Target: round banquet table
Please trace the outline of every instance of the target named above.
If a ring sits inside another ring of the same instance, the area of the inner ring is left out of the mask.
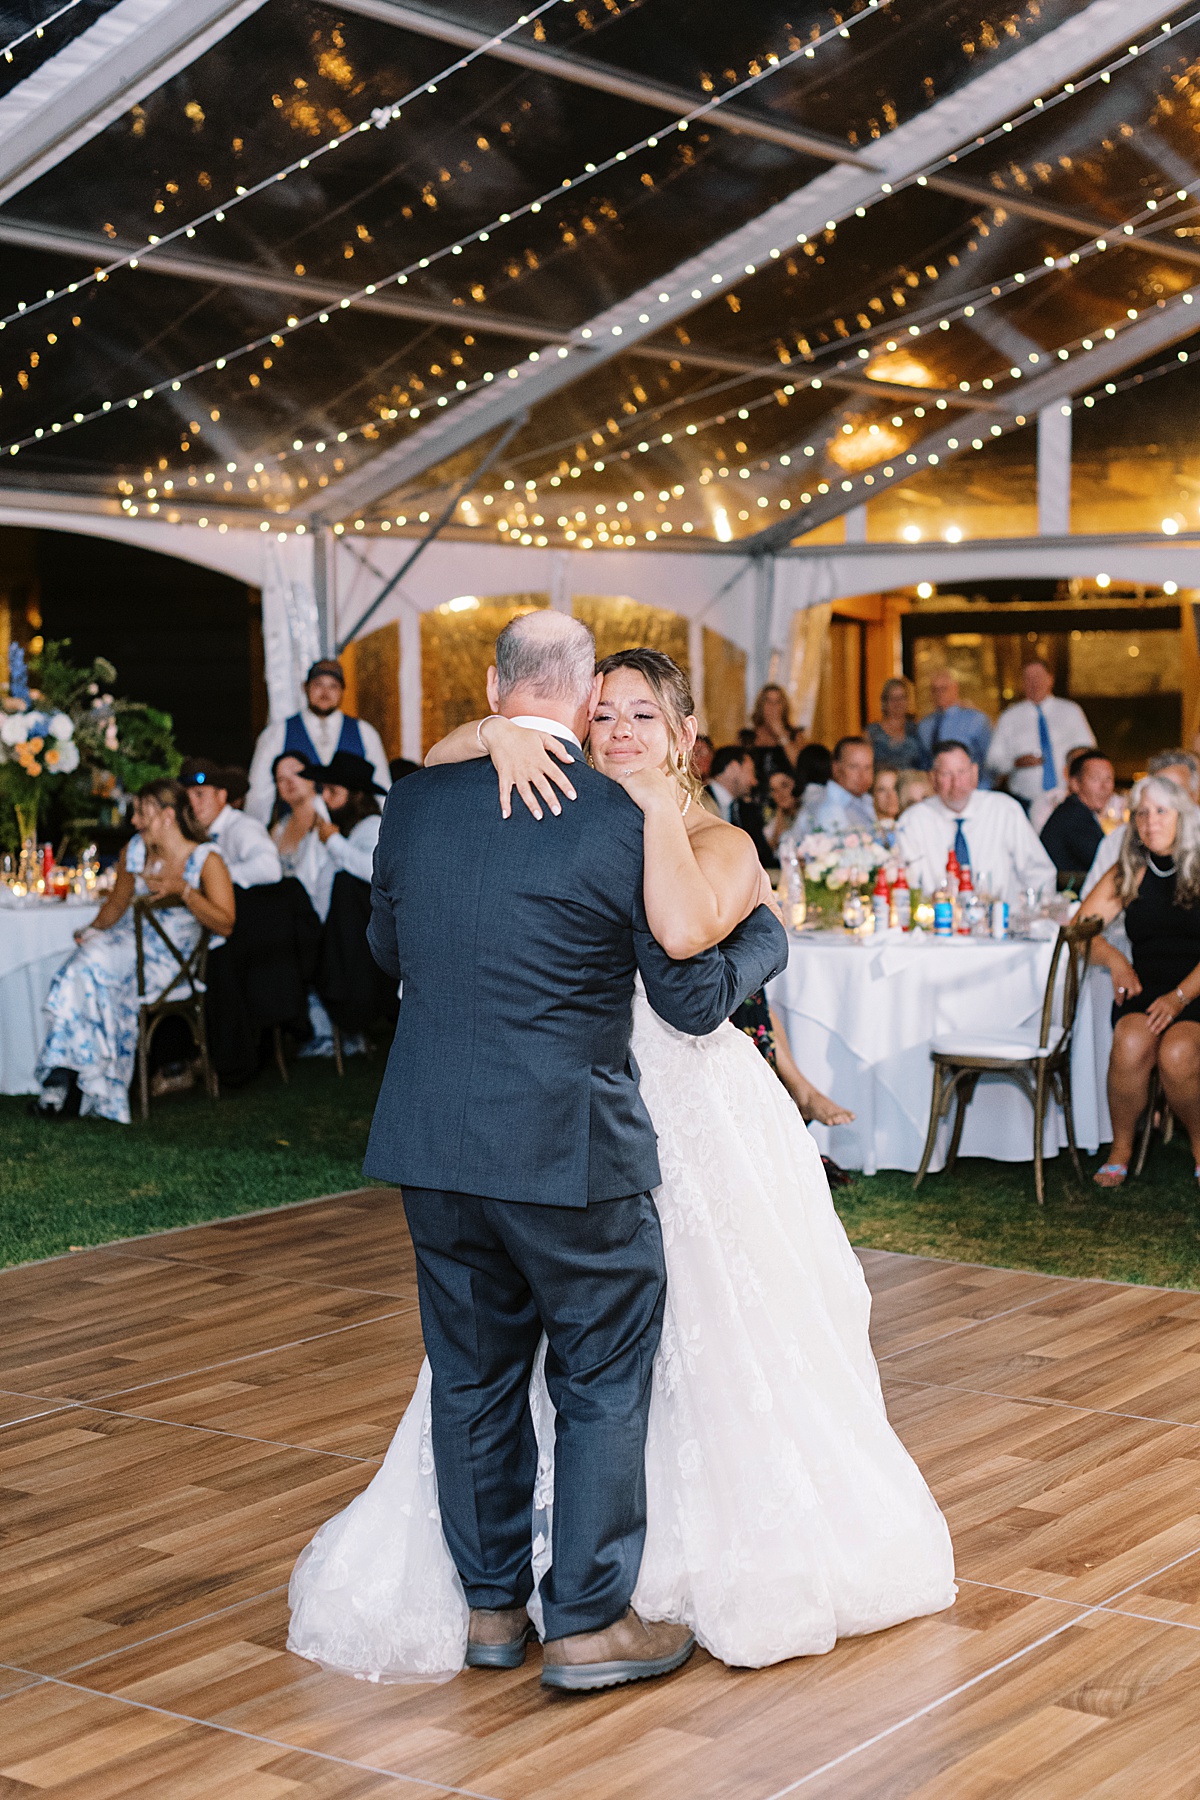
[[[74,933],[92,920],[100,904],[94,899],[60,901],[46,900],[0,905],[0,1094],[33,1094],[39,1090],[33,1072],[46,1028],[42,1009],[54,975],[74,949]]]
[[[810,1081],[858,1116],[851,1127],[811,1127],[821,1150],[842,1165],[871,1175],[881,1168],[917,1170],[927,1130],[932,1089],[931,1039],[948,1031],[1001,1033],[1039,1022],[1054,941],[909,938],[860,939],[837,932],[793,934],[788,967],[768,988],[771,1003],[785,1024],[795,1061]],[[1081,1149],[1094,1150],[1111,1137],[1105,1085],[1111,1037],[1112,984],[1104,970],[1093,969],[1084,978],[1076,1020],[1071,1066],[1076,1140]],[[959,1155],[1025,1162],[1033,1157],[1033,1106],[1015,1082],[985,1073],[968,1110]],[[1045,1155],[1052,1156],[1067,1144],[1061,1109],[1052,1106],[1046,1120]],[[930,1170],[943,1168],[954,1112],[944,1121]]]

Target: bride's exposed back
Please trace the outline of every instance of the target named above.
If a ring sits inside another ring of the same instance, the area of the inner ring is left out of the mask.
[[[688,1036],[660,1019],[638,987],[631,1038],[644,1100],[657,1134],[662,1183],[654,1192],[666,1253],[667,1297],[646,1441],[647,1530],[633,1607],[644,1618],[686,1622],[711,1653],[734,1665],[757,1665],[828,1650],[839,1636],[873,1631],[951,1605],[955,1591],[949,1532],[923,1478],[888,1422],[868,1336],[870,1301],[864,1278],[833,1207],[820,1157],[789,1094],[747,1036],[727,1023],[703,1037]],[[441,1534],[429,1441],[429,1382],[424,1374],[385,1463],[363,1495],[316,1535],[293,1575],[291,1648],[317,1661],[377,1680],[434,1679],[461,1667],[466,1639],[466,1606]],[[687,762],[697,727],[686,677],[665,655],[640,649],[606,659],[588,747],[595,769],[619,782],[644,813],[644,903],[649,930],[671,957],[685,958],[720,942],[761,901],[764,879],[748,837],[696,806]],[[449,760],[490,754],[496,766],[503,806],[555,811],[572,805],[574,791],[558,740],[539,725],[494,718],[459,728],[430,755]],[[539,1447],[534,1567],[540,1575],[551,1558],[554,1417],[540,1372],[530,1390]]]

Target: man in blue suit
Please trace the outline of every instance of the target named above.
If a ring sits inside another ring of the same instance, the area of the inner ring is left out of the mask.
[[[641,1099],[629,1045],[634,974],[640,972],[653,1008],[677,1029],[704,1036],[787,962],[786,936],[770,910],[760,906],[718,950],[673,963],[649,934],[642,899],[642,813],[620,786],[589,768],[579,749],[600,693],[590,632],[565,616],[546,611],[517,618],[499,637],[488,695],[503,715],[557,733],[573,752],[570,773],[578,798],[539,823],[520,805],[502,819],[494,767],[485,759],[424,769],[390,790],[376,854],[370,944],[378,963],[403,984],[400,1014],[363,1167],[370,1177],[400,1183],[416,1256],[422,1323],[432,1374],[433,1443],[443,1528],[471,1610],[467,1660],[473,1666],[518,1667],[530,1632],[531,1518],[537,1451],[527,1392],[539,1338],[548,1337],[545,1373],[557,1416],[552,1567],[541,1586],[545,1635],[542,1684],[580,1692],[670,1672],[694,1646],[686,1626],[641,1621],[630,1606],[646,1536],[644,1454],[653,1364],[666,1294],[661,1229],[650,1192],[660,1181],[654,1129]]]

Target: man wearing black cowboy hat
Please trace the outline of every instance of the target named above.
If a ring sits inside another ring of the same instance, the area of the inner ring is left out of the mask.
[[[314,827],[327,855],[321,881],[325,905],[317,904],[317,912],[324,917],[328,910],[328,892],[338,871],[344,871],[370,883],[374,851],[380,831],[380,808],[376,796],[388,791],[375,780],[372,764],[366,757],[339,750],[325,767],[308,762],[302,776],[316,785],[327,819],[318,812]]]
[[[305,681],[305,706],[285,720],[269,723],[258,738],[250,770],[250,788],[244,810],[265,824],[269,819],[275,796],[271,769],[276,759],[287,752],[310,764],[327,767],[339,751],[367,760],[384,793],[390,784],[388,760],[378,732],[367,722],[341,711],[346,679],[339,661],[329,658],[313,662]]]

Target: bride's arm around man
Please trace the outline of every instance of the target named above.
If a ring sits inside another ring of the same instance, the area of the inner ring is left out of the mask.
[[[649,933],[642,893],[644,813],[621,785],[587,766],[581,747],[599,697],[590,632],[561,614],[536,612],[514,620],[499,637],[488,693],[497,712],[553,738],[572,799],[540,820],[521,804],[504,814],[488,757],[428,768],[391,790],[376,855],[370,943],[378,963],[404,984],[400,1015],[363,1168],[370,1177],[399,1183],[416,1252],[423,1329],[432,1372],[433,1442],[444,1532],[471,1610],[468,1662],[510,1667],[522,1657],[532,1583],[530,1521],[537,1452],[526,1392],[538,1341],[547,1334],[546,1374],[557,1415],[554,1563],[541,1589],[546,1639],[544,1682],[584,1689],[667,1672],[690,1653],[685,1627],[644,1623],[629,1609],[645,1536],[644,1450],[652,1365],[661,1327],[665,1279],[661,1234],[651,1192],[660,1182],[654,1130],[640,1096],[629,1046],[633,984],[639,969],[652,1007],[678,1030],[705,1035],[786,962],[786,936],[768,908],[757,906],[718,948],[674,961]]]

